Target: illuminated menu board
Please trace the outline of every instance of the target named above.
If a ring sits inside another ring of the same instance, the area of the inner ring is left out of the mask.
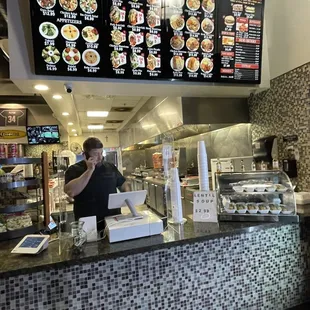
[[[110,0],[108,7],[109,12],[108,19],[108,32],[110,36],[107,41],[109,54],[110,58],[107,67],[109,68],[108,77],[123,78],[147,79],[154,78],[161,78],[162,74],[162,15],[162,0],[134,0],[130,1],[118,0]]]
[[[259,84],[261,76],[262,35],[263,23],[263,0],[92,0],[31,0],[31,10],[36,74],[47,75],[93,77],[152,80],[180,80],[200,82],[237,83],[248,83]]]
[[[218,18],[217,22],[219,35],[218,46],[220,58],[219,69],[220,67],[220,80],[226,82],[246,82],[259,83],[261,76],[261,65],[263,18],[263,0],[224,0],[218,8]]]

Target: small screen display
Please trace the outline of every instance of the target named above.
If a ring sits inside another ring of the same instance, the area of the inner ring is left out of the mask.
[[[48,224],[48,228],[51,230],[55,229],[56,227],[57,229],[57,225],[51,216],[50,217],[50,223]]]
[[[18,247],[23,248],[34,248],[32,249],[38,248],[38,247],[41,243],[43,239],[43,237],[29,237],[25,239],[23,243]]]
[[[46,144],[56,144],[60,143],[60,138],[58,125],[55,125],[51,126],[31,126],[27,128],[28,143],[31,145]]]

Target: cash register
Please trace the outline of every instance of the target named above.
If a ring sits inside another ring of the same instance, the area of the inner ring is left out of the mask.
[[[109,196],[108,209],[118,209],[127,206],[131,213],[126,215],[119,215],[107,217],[105,218],[107,235],[109,239],[110,243],[133,239],[155,235],[161,234],[163,231],[163,222],[153,213],[147,210],[139,212],[136,210],[136,206],[143,205],[145,201],[147,190],[143,190],[139,191],[111,194]]]

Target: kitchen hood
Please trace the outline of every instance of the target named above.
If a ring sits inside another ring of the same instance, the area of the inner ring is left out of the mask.
[[[159,97],[152,97],[137,113],[125,127],[120,132],[120,143],[124,149],[128,150],[148,148],[155,145],[161,144],[162,139],[165,133],[171,135],[177,140],[230,126],[241,123],[249,123],[249,115],[247,99],[243,98],[234,98],[230,99],[224,98],[195,98],[169,97],[165,98]]]

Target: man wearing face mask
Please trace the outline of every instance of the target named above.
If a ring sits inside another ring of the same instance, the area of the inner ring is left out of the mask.
[[[74,199],[74,214],[77,221],[80,217],[97,216],[98,227],[102,227],[104,218],[108,216],[120,214],[120,209],[109,210],[108,207],[109,194],[116,193],[118,188],[122,191],[130,191],[129,185],[118,170],[115,165],[104,161],[103,154],[103,144],[98,138],[90,137],[83,143],[83,147],[85,160],[79,162],[72,166],[70,166],[65,175],[65,190],[66,194]]]

